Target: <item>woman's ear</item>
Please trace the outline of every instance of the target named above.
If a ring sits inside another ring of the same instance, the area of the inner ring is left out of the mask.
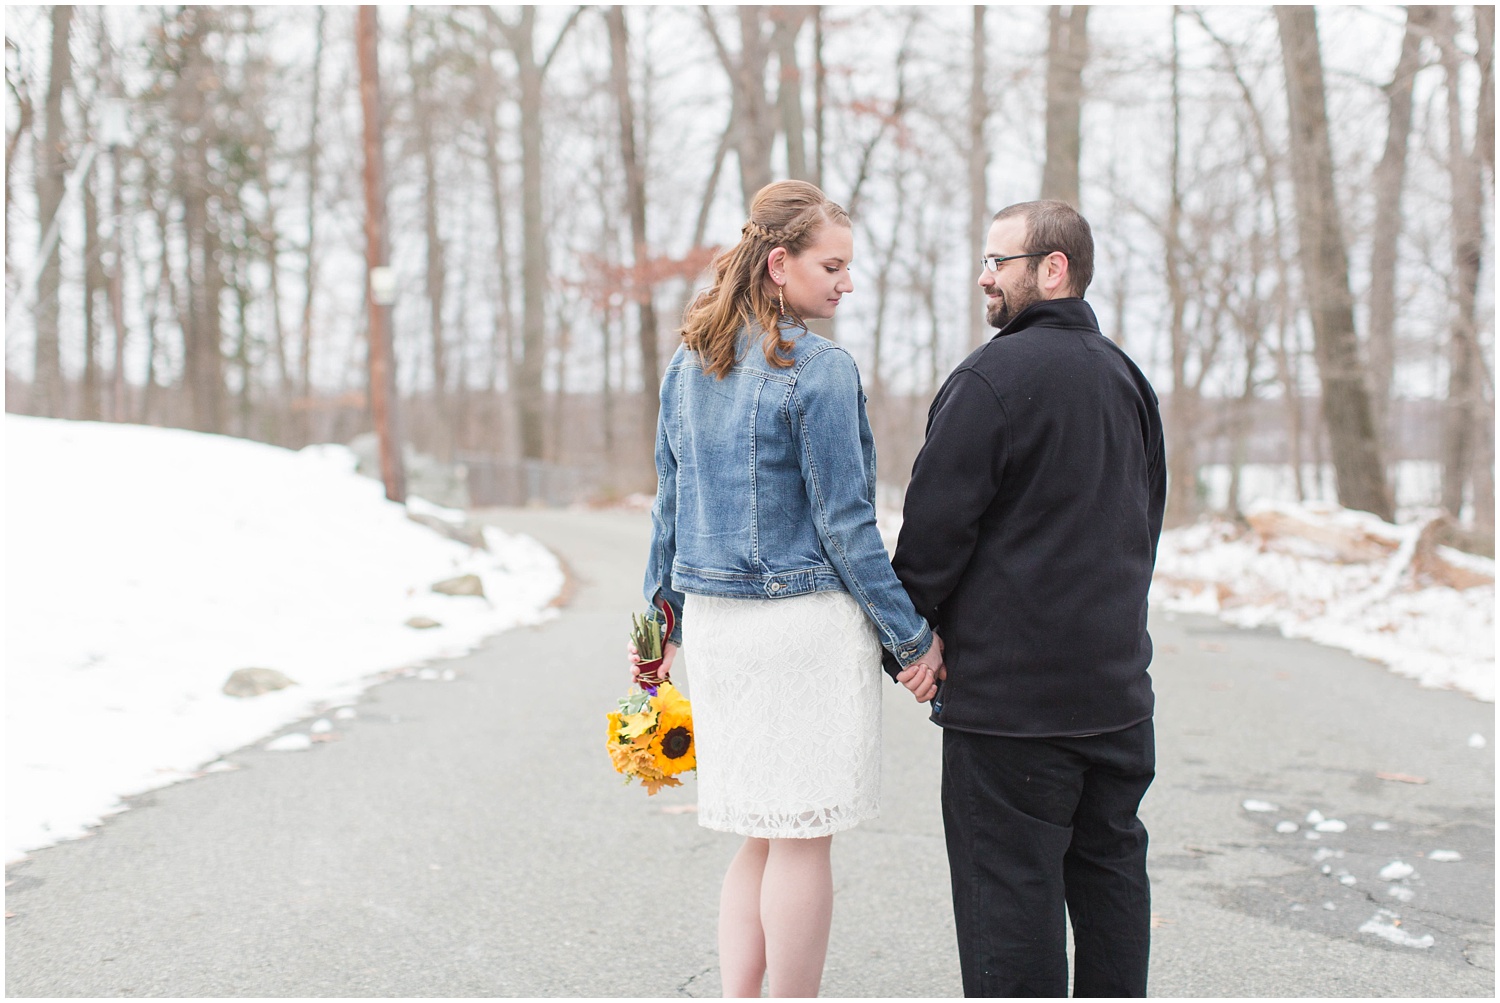
[[[767,273],[778,286],[784,284],[785,279],[784,274],[787,251],[782,247],[777,247],[770,252],[767,262]]]

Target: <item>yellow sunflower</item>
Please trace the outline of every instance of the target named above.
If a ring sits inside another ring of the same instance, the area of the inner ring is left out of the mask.
[[[668,777],[696,768],[696,750],[693,736],[691,715],[686,700],[682,700],[680,706],[674,705],[659,712],[656,727],[649,746],[655,768]]]

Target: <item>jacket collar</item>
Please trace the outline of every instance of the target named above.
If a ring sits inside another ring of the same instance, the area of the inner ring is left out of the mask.
[[[1051,300],[1043,300],[1033,304],[1022,311],[993,337],[997,338],[1033,327],[1054,328],[1080,328],[1098,332],[1099,326],[1094,312],[1084,299],[1077,297],[1069,297]]]

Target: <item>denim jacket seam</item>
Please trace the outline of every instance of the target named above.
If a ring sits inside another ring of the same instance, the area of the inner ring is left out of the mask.
[[[807,442],[805,418],[800,399],[796,397],[795,384],[791,394],[798,413],[798,434],[806,454],[814,494],[817,500],[817,517],[831,546],[837,550],[844,566],[849,569],[852,585],[859,593],[858,598],[887,639],[895,644],[896,640],[891,629],[874,603],[870,601],[869,594],[836,536],[832,533],[827,518],[827,508],[814,456]],[[830,348],[839,348],[835,345],[820,346],[810,357]]]

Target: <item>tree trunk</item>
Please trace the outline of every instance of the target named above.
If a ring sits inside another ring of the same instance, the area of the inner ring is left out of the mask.
[[[534,16],[533,8],[523,8],[524,43],[514,47],[520,68],[520,131],[522,163],[522,294],[523,298],[522,343],[519,382],[512,387],[518,399],[522,452],[525,459],[538,460],[544,459],[544,401],[543,392],[546,345],[545,307],[546,281],[546,237],[542,212],[542,74],[534,58],[531,41]]]
[[[772,9],[775,22],[773,45],[777,53],[779,68],[778,102],[782,129],[786,139],[787,177],[792,179],[809,180],[811,176],[808,168],[805,145],[805,122],[802,105],[802,79],[796,52],[796,42],[806,17],[806,9],[790,6],[779,6]]]
[[[815,141],[814,168],[814,183],[822,189],[824,174],[825,115],[826,105],[826,68],[824,57],[823,9],[821,5],[814,5],[812,11],[814,30],[814,133]]]
[[[1061,199],[1076,207],[1079,203],[1079,165],[1081,153],[1081,105],[1083,93],[1082,74],[1089,53],[1086,25],[1089,8],[1085,6],[1054,6],[1049,9],[1049,38],[1047,73],[1045,160],[1040,197],[1044,199]]]
[[[14,201],[13,170],[21,142],[33,133],[34,105],[24,79],[19,74],[12,79],[7,63],[7,84],[16,103],[17,111],[13,129],[7,130],[4,170],[4,215],[5,225],[4,248],[7,277],[13,273],[11,246],[10,210]],[[5,44],[8,51],[16,47],[8,37]]]
[[[1336,198],[1315,14],[1312,7],[1279,6],[1275,8],[1283,54],[1291,131],[1290,150],[1298,220],[1300,254],[1312,321],[1325,416],[1341,505],[1371,512],[1387,520],[1394,519],[1394,506],[1384,476],[1384,465],[1355,333],[1348,263]]]
[[[311,73],[310,116],[307,151],[306,202],[307,228],[304,276],[305,285],[301,316],[299,343],[299,370],[301,394],[303,402],[302,442],[311,442],[313,414],[312,399],[312,321],[317,278],[316,220],[319,179],[319,116],[326,7],[318,5]]]
[[[1475,146],[1489,170],[1492,186],[1494,180],[1496,139],[1495,130],[1495,88],[1493,76],[1493,61],[1495,34],[1495,5],[1473,5],[1477,43],[1477,60],[1480,71],[1478,117]]]
[[[356,30],[363,129],[365,224],[367,273],[366,307],[369,324],[369,377],[370,401],[380,447],[381,470],[387,499],[404,504],[406,497],[405,475],[398,424],[395,369],[389,320],[390,306],[376,301],[373,277],[377,268],[388,266],[389,258],[386,226],[382,107],[379,88],[377,7],[363,4],[358,9]]]
[[[654,288],[646,273],[649,256],[646,221],[646,198],[645,177],[636,142],[635,110],[630,88],[628,35],[623,6],[608,7],[607,17],[611,46],[612,86],[616,93],[621,139],[621,157],[625,171],[626,199],[631,231],[633,267],[642,380],[641,413],[641,438],[648,452],[654,451],[659,405],[659,382],[661,369],[658,324],[654,301]]]
[[[747,211],[756,193],[772,181],[771,156],[777,126],[765,90],[765,75],[770,49],[763,30],[765,8],[757,5],[742,5],[737,8],[740,25],[741,48],[738,55],[731,54],[720,36],[712,14],[708,8],[703,8],[702,17],[731,85],[731,121],[733,125],[733,144],[739,162],[743,203]]]
[[[546,317],[547,253],[543,214],[542,144],[543,140],[542,89],[545,72],[568,30],[577,21],[578,9],[564,25],[545,57],[538,62],[534,39],[536,7],[523,6],[516,26],[502,21],[492,7],[484,8],[493,25],[504,33],[518,68],[522,181],[522,295],[523,299],[522,358],[510,386],[517,400],[522,453],[527,460],[542,460],[545,452],[545,429],[544,368],[546,348]]]
[[[1375,211],[1372,239],[1368,337],[1372,402],[1378,425],[1383,435],[1389,435],[1388,417],[1395,358],[1395,299],[1398,249],[1403,221],[1401,208],[1412,114],[1414,79],[1420,64],[1421,43],[1432,22],[1431,7],[1408,6],[1407,21],[1399,60],[1391,82],[1385,88],[1388,104],[1388,128],[1382,157],[1376,168],[1372,182]]]
[[[37,149],[36,189],[39,209],[38,218],[39,232],[45,234],[60,208],[64,192],[67,163],[67,140],[63,109],[64,92],[72,85],[69,37],[73,7],[55,4],[51,9],[51,60],[45,104],[42,143]],[[35,312],[36,327],[33,411],[44,416],[62,416],[64,403],[58,323],[59,319],[60,250],[53,250],[45,260],[39,274]]]
[[[100,349],[101,327],[98,321],[98,297],[107,284],[103,269],[98,202],[96,187],[98,172],[92,171],[82,179],[84,230],[83,318],[84,326],[84,366],[81,384],[81,397],[76,410],[78,417],[91,421],[100,419],[100,375],[98,358]]]
[[[1185,255],[1181,231],[1183,211],[1181,188],[1181,122],[1180,61],[1176,8],[1172,18],[1170,77],[1172,128],[1169,165],[1169,205],[1164,238],[1165,272],[1170,308],[1169,336],[1173,384],[1167,410],[1168,435],[1173,445],[1168,451],[1168,492],[1164,519],[1168,526],[1181,526],[1193,522],[1199,513],[1197,488],[1196,429],[1197,414],[1196,389],[1187,377],[1187,362],[1190,348],[1185,323],[1187,296],[1184,279]]]
[[[413,8],[406,21],[406,42],[413,92],[413,107],[423,179],[422,204],[425,247],[425,289],[428,306],[434,406],[442,413],[448,386],[448,377],[444,333],[444,306],[446,282],[446,264],[439,217],[437,172],[433,120],[437,112],[437,100],[432,91],[432,72],[429,64],[417,64],[414,41],[416,12]]]
[[[970,217],[968,253],[971,262],[983,253],[992,213],[988,203],[987,172],[990,158],[986,138],[986,129],[989,113],[985,82],[988,71],[985,31],[985,5],[974,5],[972,16],[970,91],[969,106],[968,180]],[[974,268],[972,264],[960,273],[965,277],[964,302],[968,304],[968,343],[971,349],[985,341],[989,332],[986,321],[984,301],[975,288]]]
[[[1465,141],[1459,90],[1463,58],[1457,42],[1457,27],[1450,7],[1439,12],[1439,40],[1446,80],[1446,101],[1448,136],[1448,162],[1451,195],[1454,308],[1449,344],[1449,377],[1443,447],[1442,506],[1456,517],[1461,513],[1473,471],[1477,435],[1480,365],[1476,318],[1476,302],[1483,244],[1481,220],[1482,202],[1479,158]]]

